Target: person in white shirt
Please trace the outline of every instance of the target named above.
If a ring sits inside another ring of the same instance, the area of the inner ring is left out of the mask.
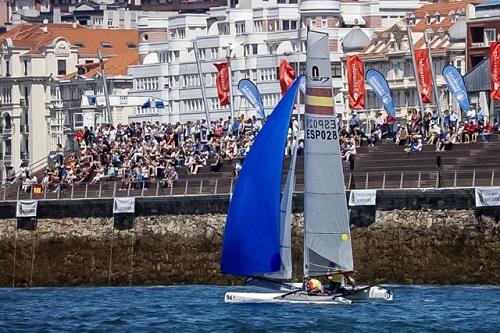
[[[450,126],[452,127],[451,129],[452,131],[456,131],[457,128],[458,116],[455,112],[454,110],[451,110],[450,116],[449,121],[450,119]]]
[[[472,105],[471,104],[470,109],[467,113],[467,115],[469,123],[472,121],[475,125],[476,121],[476,111]]]

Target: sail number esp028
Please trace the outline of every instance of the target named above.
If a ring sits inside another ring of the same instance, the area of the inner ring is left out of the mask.
[[[339,139],[338,138],[336,119],[316,119],[308,117],[306,120],[306,132],[305,134],[307,139],[335,140]]]

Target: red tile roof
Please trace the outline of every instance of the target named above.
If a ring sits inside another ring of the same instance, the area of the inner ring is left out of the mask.
[[[21,24],[0,35],[0,43],[9,37],[12,41],[12,45],[17,48],[21,48],[29,50],[26,54],[42,54],[43,48],[52,45],[55,39],[60,38],[65,38],[73,45],[78,48],[78,52],[80,56],[97,58],[97,49],[100,49],[105,59],[105,71],[110,75],[127,75],[127,65],[134,65],[139,63],[138,46],[138,31],[131,29],[91,29],[84,26],[69,24]],[[112,46],[108,48],[103,47],[102,43],[108,43]],[[89,73],[96,72],[100,72],[100,69],[89,71]]]
[[[447,32],[454,23],[449,15],[452,10],[456,12],[461,11],[464,16],[466,7],[470,4],[479,4],[486,0],[468,0],[466,1],[459,1],[447,3],[429,4],[422,6],[414,12],[409,14],[408,17],[412,14],[415,16],[417,23],[411,27],[413,33],[422,33],[430,28],[436,34],[440,29]],[[392,32],[398,29],[395,25],[381,33],[376,33],[379,42],[376,45],[373,40],[359,53],[360,57],[366,59],[383,57],[388,52],[390,52],[390,43],[382,46],[380,40],[392,37]],[[432,51],[441,51],[449,44],[447,35],[443,40],[435,41],[431,44]],[[424,38],[415,39],[415,36],[413,41],[415,49],[423,48],[424,43]],[[435,17],[435,13],[439,13],[441,18],[440,22],[436,22]],[[431,18],[430,24],[427,23],[426,14],[429,14]],[[406,35],[406,31],[402,32]],[[387,37],[383,37],[384,33]]]

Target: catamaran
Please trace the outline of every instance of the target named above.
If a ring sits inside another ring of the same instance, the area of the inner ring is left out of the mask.
[[[301,77],[296,80],[275,108],[257,136],[247,156],[235,187],[228,212],[224,234],[221,261],[221,272],[234,275],[247,277],[246,283],[269,289],[274,292],[226,292],[224,301],[233,303],[280,302],[300,303],[343,304],[358,300],[375,298],[392,299],[392,292],[382,287],[374,286],[359,287],[343,285],[340,292],[312,294],[305,288],[307,279],[354,271],[349,222],[338,133],[338,121],[334,110],[328,35],[320,32],[308,31],[307,41],[306,88],[304,167],[304,282],[292,284],[291,233],[292,197],[294,185],[296,150],[293,153],[284,190],[281,196],[282,171],[284,162],[284,153],[290,120]]]

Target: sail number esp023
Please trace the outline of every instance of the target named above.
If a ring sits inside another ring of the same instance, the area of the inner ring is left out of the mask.
[[[315,119],[310,117],[306,119],[306,132],[305,134],[307,139],[335,140],[338,140],[338,135],[336,121],[335,119]]]

